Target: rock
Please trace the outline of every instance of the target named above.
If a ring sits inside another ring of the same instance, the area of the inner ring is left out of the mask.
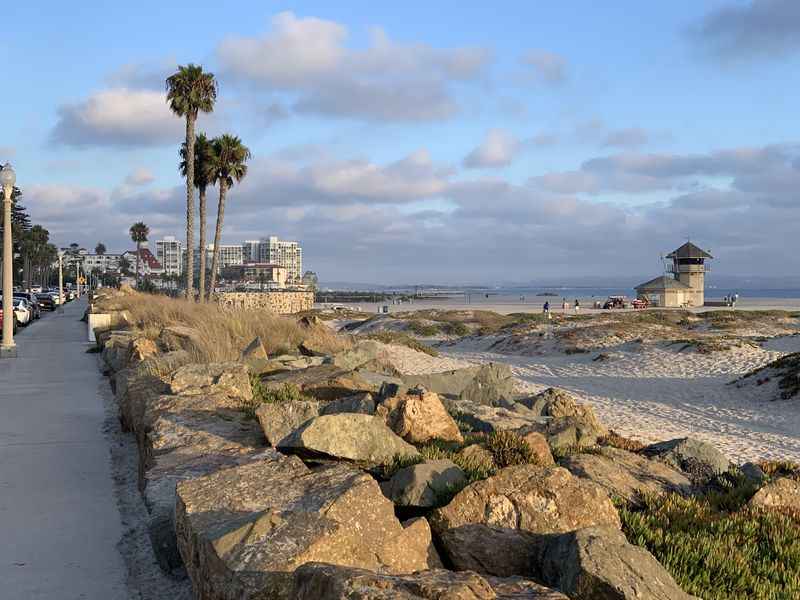
[[[320,414],[360,413],[365,414],[374,415],[376,411],[376,403],[371,393],[360,393],[321,404],[320,407]]]
[[[544,465],[551,465],[555,463],[548,441],[541,433],[535,432],[528,432],[527,434],[521,435],[522,439],[530,446],[539,464]]]
[[[576,476],[593,482],[604,488],[612,497],[616,496],[631,502],[639,501],[641,491],[653,494],[662,494],[674,492],[686,495],[692,493],[692,485],[689,479],[681,472],[661,462],[650,460],[640,455],[610,447],[603,447],[598,454],[577,454],[560,459],[560,464]]]
[[[375,361],[380,358],[385,358],[387,353],[381,344],[373,340],[364,340],[358,342],[353,348],[339,352],[326,359],[326,364],[330,364],[339,369],[346,370],[354,370],[370,362]]]
[[[366,570],[320,563],[308,563],[295,570],[292,591],[288,600],[566,600],[566,596],[522,578],[484,578],[472,572],[455,572],[442,569],[435,569],[402,576],[381,574]]]
[[[122,428],[126,431],[136,431],[141,429],[141,421],[148,401],[155,400],[160,396],[168,391],[169,386],[161,377],[154,375],[141,364],[137,366],[124,369],[115,373],[112,379],[112,385],[119,410],[119,417]]]
[[[318,400],[329,401],[354,395],[359,392],[378,392],[379,386],[369,382],[356,371],[348,371],[340,369],[332,365],[311,366],[305,369],[280,373],[262,379],[263,385],[270,389],[279,388],[289,383],[297,386],[303,394],[308,395]]]
[[[447,403],[453,413],[457,412],[459,420],[468,425],[473,431],[487,433],[506,430],[518,430],[524,427],[540,426],[543,430],[548,418],[536,416],[525,408],[525,412],[514,409],[503,408],[458,401],[451,402]]]
[[[459,400],[485,405],[497,405],[503,401],[513,399],[516,395],[516,382],[509,366],[504,364],[488,363],[480,367],[472,380],[459,394]]]
[[[332,458],[359,461],[371,464],[382,464],[388,462],[396,456],[417,456],[418,452],[415,447],[405,442],[386,426],[381,419],[369,415],[357,414],[336,414],[319,416],[307,422],[279,443],[278,449],[309,459]]]
[[[244,364],[247,365],[251,372],[259,374],[266,370],[270,370],[269,357],[267,352],[260,337],[255,337],[241,353],[240,361]]]
[[[129,354],[129,348],[131,341],[135,338],[133,333],[126,331],[111,331],[105,336],[103,336],[101,358],[112,373],[120,371],[128,366]]]
[[[758,464],[752,462],[748,462],[741,465],[739,468],[740,473],[751,482],[759,485],[767,479],[767,476]]]
[[[287,457],[273,452],[270,457],[235,468],[218,471],[207,476],[181,482],[177,486],[176,524],[179,548],[197,598],[221,600],[285,600],[291,592],[294,569],[308,562],[317,561],[390,573],[409,573],[434,567],[439,563],[429,539],[420,552],[420,536],[424,536],[425,525],[415,522],[404,528],[394,515],[393,506],[381,493],[377,484],[371,477],[348,465],[338,464],[311,471],[296,457]]]
[[[196,356],[202,345],[200,334],[196,329],[188,327],[175,325],[164,327],[161,331],[157,340],[158,346],[164,351],[184,350]]]
[[[248,368],[242,363],[226,363],[192,364],[179,368],[172,376],[170,382],[170,389],[173,394],[193,395],[210,394],[220,394],[239,399],[245,403],[252,400],[252,391]]]
[[[128,349],[128,364],[133,365],[137,364],[153,356],[157,355],[159,351],[154,341],[144,337],[137,337],[130,341]]]
[[[455,496],[447,506],[435,510],[431,517],[431,525],[452,564],[459,570],[467,569],[502,576],[512,574],[502,566],[516,564],[520,559],[514,552],[527,543],[513,532],[518,529],[524,533],[558,533],[596,525],[607,525],[619,529],[621,525],[618,515],[605,490],[593,483],[576,478],[563,468],[532,465],[506,467],[490,478],[470,484]],[[503,542],[495,545],[485,534],[488,528],[502,529],[501,534],[492,539]],[[482,563],[476,552],[492,558],[490,562]],[[494,566],[504,569],[500,572],[486,570]],[[480,548],[474,547],[473,542],[481,544]]]
[[[141,366],[149,372],[163,378],[173,373],[181,367],[194,362],[192,357],[186,350],[178,350],[174,351],[164,352],[150,356],[141,362]]]
[[[750,505],[759,507],[797,510],[800,506],[800,482],[793,478],[783,477],[770,482],[763,486],[753,497],[750,501]]]
[[[532,397],[523,399],[519,402],[530,409],[533,414],[551,418],[545,428],[533,428],[546,435],[552,448],[565,448],[573,445],[584,446],[595,445],[600,437],[607,435],[608,431],[598,420],[591,406],[578,403],[573,396],[562,390],[554,388],[549,388]]]
[[[442,496],[453,490],[459,490],[463,488],[467,480],[462,470],[450,460],[433,460],[401,469],[387,482],[380,485],[385,496],[399,506],[419,508],[429,508],[442,505]]]
[[[577,404],[576,400],[566,391],[556,388],[551,387],[533,396],[520,399],[517,401],[526,406],[538,415],[547,416],[567,416],[567,414],[573,414]],[[554,407],[551,412],[550,407]]]
[[[441,402],[437,394],[430,392],[424,392],[386,398],[376,409],[376,415],[385,419],[386,424],[398,435],[410,443],[423,443],[436,439],[461,443],[463,439],[458,427]]]
[[[730,466],[729,459],[712,445],[693,438],[680,438],[649,445],[640,452],[645,456],[657,458],[674,467],[682,470],[695,480],[706,480],[718,474],[727,472]]]
[[[541,544],[532,575],[538,580],[561,591],[574,600],[689,600],[694,598],[681,590],[672,577],[654,557],[644,549],[628,543],[623,533],[614,527],[591,527],[551,537],[546,543]]]
[[[280,403],[270,402],[262,403],[256,410],[256,415],[263,430],[268,444],[273,447],[278,445],[282,440],[302,425],[311,419],[319,416],[320,403],[316,401],[289,401]]]

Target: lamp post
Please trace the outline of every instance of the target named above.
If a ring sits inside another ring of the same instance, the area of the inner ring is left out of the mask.
[[[64,251],[58,251],[59,271],[59,312],[63,312],[64,297],[63,292],[63,261]]]
[[[16,178],[15,173],[10,163],[6,163],[0,171],[0,184],[2,184],[3,194],[3,297],[2,305],[3,313],[2,343],[0,347],[0,358],[15,358],[17,354],[16,348],[13,338],[13,325],[14,321],[13,306],[13,236],[11,222],[12,195]]]

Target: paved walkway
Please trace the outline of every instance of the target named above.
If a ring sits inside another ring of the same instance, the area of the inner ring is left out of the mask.
[[[67,304],[63,313],[49,313],[17,336],[19,358],[0,361],[0,598],[15,600],[55,599],[59,600],[90,599],[114,600],[126,598],[125,567],[117,546],[123,532],[114,492],[108,445],[103,433],[104,412],[100,386],[108,386],[96,367],[96,354],[86,354],[86,324],[79,321],[87,303],[83,299]]]

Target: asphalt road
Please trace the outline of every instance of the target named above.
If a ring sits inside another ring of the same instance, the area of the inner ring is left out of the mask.
[[[112,477],[108,443],[103,433],[104,411],[100,387],[109,385],[98,371],[95,354],[86,354],[86,324],[79,321],[86,306],[84,298],[65,305],[64,313],[47,313],[42,319],[21,331],[17,337],[18,359],[0,360],[0,599],[114,600],[127,598],[124,561],[117,547],[123,533]]]

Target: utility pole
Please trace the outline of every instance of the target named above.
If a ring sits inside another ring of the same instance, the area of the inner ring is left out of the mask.
[[[64,254],[63,250],[58,252],[59,266],[59,312],[63,312],[64,297],[63,290],[63,258]]]

